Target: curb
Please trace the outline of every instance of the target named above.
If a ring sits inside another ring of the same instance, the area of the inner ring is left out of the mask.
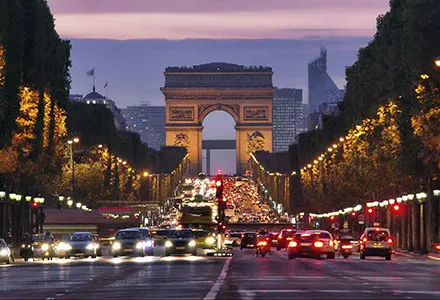
[[[399,251],[395,250],[394,253],[395,254],[399,256],[401,256],[409,258],[428,258],[434,260],[440,261],[440,254],[434,253],[424,254],[410,253],[412,252]]]

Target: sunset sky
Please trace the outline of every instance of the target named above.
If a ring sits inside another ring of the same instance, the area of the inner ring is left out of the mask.
[[[303,98],[307,102],[307,63],[318,55],[321,45],[328,47],[328,72],[339,87],[343,88],[345,81],[345,67],[354,63],[359,48],[365,46],[374,36],[377,15],[387,13],[389,0],[47,0],[54,16],[58,33],[63,37],[72,40],[72,93],[87,94],[92,88],[91,78],[85,75],[87,71],[95,67],[97,90],[105,95],[104,85],[108,80],[109,96],[121,107],[137,104],[141,101],[151,101],[152,105],[164,105],[164,99],[159,89],[164,83],[163,70],[171,65],[181,66],[215,62],[227,62],[248,65],[267,65],[274,68],[274,85],[278,87],[291,87],[303,89]],[[204,138],[234,138],[234,122],[230,116],[218,112],[209,116],[204,123]],[[222,166],[226,171],[234,169],[236,156],[231,152],[213,157],[212,168],[216,169]],[[218,122],[222,122],[224,130],[218,131]],[[229,161],[225,168],[225,160]]]

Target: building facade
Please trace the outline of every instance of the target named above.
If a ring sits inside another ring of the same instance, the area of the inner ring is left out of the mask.
[[[303,125],[304,121],[303,116],[302,89],[282,88],[275,91],[273,102],[273,152],[283,152],[288,151],[289,145],[294,142],[295,136],[303,131]]]
[[[139,134],[142,141],[148,144],[149,147],[158,150],[165,146],[165,123],[166,115],[165,106],[151,106],[145,102],[138,106],[132,106],[122,109],[122,113],[126,121],[126,129],[129,131],[135,132]]]

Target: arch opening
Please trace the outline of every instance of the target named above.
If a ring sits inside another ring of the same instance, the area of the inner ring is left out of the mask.
[[[222,109],[212,109],[201,119],[203,127],[202,137],[203,141],[202,162],[202,168],[203,172],[209,175],[216,175],[218,170],[221,170],[223,174],[236,174],[236,153],[235,140],[236,138],[235,125],[237,121],[234,117],[233,114]]]

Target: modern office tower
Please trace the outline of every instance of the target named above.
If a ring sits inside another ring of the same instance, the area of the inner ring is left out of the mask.
[[[165,145],[165,106],[150,106],[148,102],[143,102],[138,106],[132,106],[122,109],[122,113],[126,120],[127,125],[126,129],[129,131],[137,132],[143,142],[147,143],[149,147],[159,150]]]
[[[301,132],[303,121],[303,114],[302,91],[301,89],[285,88],[277,89],[274,95],[273,104],[273,152],[281,152],[288,151],[289,145],[294,142],[295,136]]]

